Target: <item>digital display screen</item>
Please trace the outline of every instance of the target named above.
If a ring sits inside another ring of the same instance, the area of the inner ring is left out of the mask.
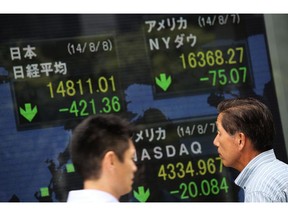
[[[279,115],[268,49],[263,15],[213,14],[147,14],[31,15],[26,15],[0,15],[0,22],[4,33],[0,37],[0,87],[1,97],[0,134],[2,138],[1,146],[0,191],[0,201],[41,201],[62,202],[66,201],[69,190],[82,188],[81,180],[74,168],[68,149],[73,129],[78,122],[89,115],[114,113],[125,117],[143,127],[133,137],[137,152],[135,159],[138,169],[132,191],[120,200],[124,202],[226,202],[240,201],[244,198],[241,191],[234,183],[237,171],[224,167],[213,143],[216,133],[217,104],[225,98],[250,96],[262,99],[271,109],[277,120]],[[281,149],[285,148],[280,120],[276,126],[278,133],[277,140],[278,152],[282,158],[287,157]]]

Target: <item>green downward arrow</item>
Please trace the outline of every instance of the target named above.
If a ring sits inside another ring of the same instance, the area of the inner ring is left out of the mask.
[[[25,109],[24,109],[20,107],[20,114],[30,122],[31,122],[37,113],[38,112],[37,107],[38,106],[34,106],[33,110],[30,103],[25,103]]]
[[[160,76],[160,78],[155,77],[157,78],[155,78],[156,82],[156,83],[159,87],[165,91],[167,90],[171,83],[171,76],[166,77],[166,74],[165,73],[161,73]]]
[[[138,201],[142,202],[146,202],[150,195],[150,190],[148,189],[145,191],[143,186],[139,186],[141,187],[138,187],[138,193],[137,191],[133,191],[134,196]]]

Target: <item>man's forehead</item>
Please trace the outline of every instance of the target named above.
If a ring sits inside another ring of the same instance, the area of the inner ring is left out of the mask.
[[[222,114],[220,113],[217,117],[216,121],[216,125],[217,127],[221,125],[222,118]]]

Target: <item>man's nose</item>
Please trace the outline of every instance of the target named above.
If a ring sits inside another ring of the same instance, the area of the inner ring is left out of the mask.
[[[218,136],[218,134],[217,134],[214,139],[213,142],[214,146],[219,147]]]
[[[133,171],[136,172],[138,168],[137,167],[136,163],[133,164],[134,168],[133,166]]]

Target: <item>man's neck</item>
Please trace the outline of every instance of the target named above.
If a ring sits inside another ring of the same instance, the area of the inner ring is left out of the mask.
[[[90,178],[89,180],[85,180],[84,183],[84,189],[91,189],[103,191],[108,193],[112,195],[118,199],[118,201],[120,197],[116,196],[110,188],[106,186],[110,184],[107,184],[107,182],[105,182],[99,179],[99,180],[92,179],[92,181]]]

